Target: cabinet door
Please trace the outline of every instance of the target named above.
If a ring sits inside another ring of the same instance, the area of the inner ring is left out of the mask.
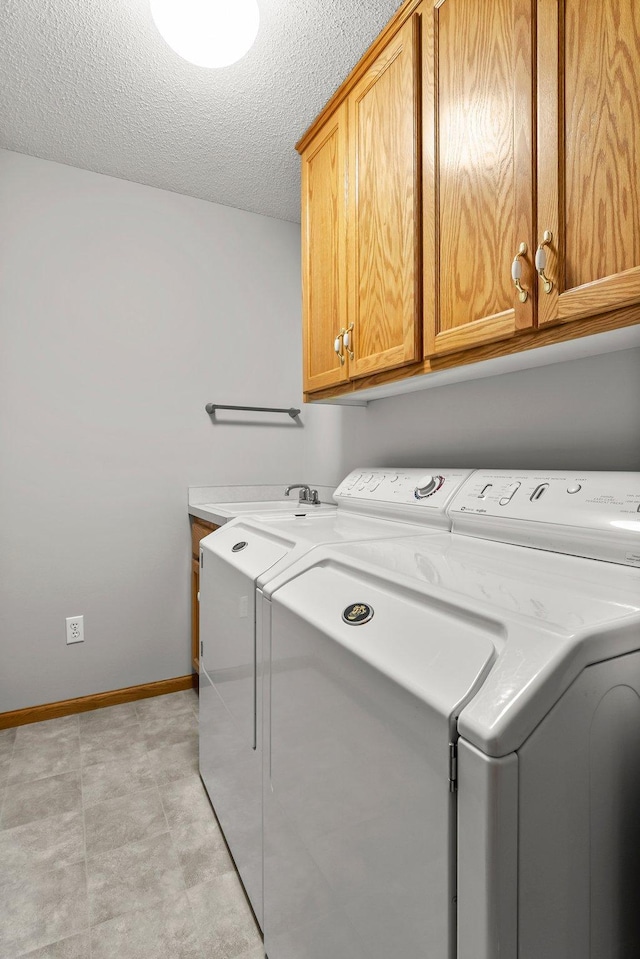
[[[421,358],[421,279],[420,275],[421,221],[419,174],[420,36],[420,15],[414,14],[395,35],[355,86],[348,99],[349,121],[349,321],[354,324],[349,371],[352,378],[412,363]]]
[[[539,323],[563,322],[640,304],[640,5],[637,0],[538,0],[538,243],[546,230],[553,234],[547,252],[545,274],[554,286],[539,282]]]
[[[304,391],[313,391],[348,381],[348,364],[335,353],[334,343],[341,330],[346,327],[347,304],[346,251],[346,200],[347,178],[346,133],[347,113],[344,103],[322,128],[302,154],[302,251]]]
[[[534,170],[533,129],[533,0],[430,0],[430,16],[425,16],[423,50],[423,108],[424,269],[425,356],[451,352],[512,336],[517,330],[532,328],[534,315],[533,224]],[[510,269],[522,242],[527,244],[527,251],[520,259],[522,274],[520,282],[528,297],[521,303]]]
[[[199,657],[200,653],[199,644],[199,576],[200,568],[198,559],[192,559],[191,586],[191,638],[192,666],[194,671],[199,672]]]

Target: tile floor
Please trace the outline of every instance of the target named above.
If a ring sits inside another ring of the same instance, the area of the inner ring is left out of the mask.
[[[0,731],[0,959],[258,959],[264,956],[259,934],[198,774],[197,695],[187,691],[11,729]]]

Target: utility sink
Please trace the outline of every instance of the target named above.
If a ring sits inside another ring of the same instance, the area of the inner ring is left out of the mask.
[[[314,504],[299,503],[296,498],[278,500],[230,502],[214,502],[195,505],[190,505],[190,512],[196,516],[221,526],[237,516],[257,515],[290,516],[310,516],[331,513],[336,510],[336,506],[329,504]]]
[[[219,511],[223,510],[234,515],[253,513],[281,512],[290,513],[307,513],[312,514],[334,510],[336,508],[328,504],[320,504],[316,505],[304,503],[299,503],[295,500],[287,500],[273,501],[255,501],[208,504],[203,504],[202,508]]]

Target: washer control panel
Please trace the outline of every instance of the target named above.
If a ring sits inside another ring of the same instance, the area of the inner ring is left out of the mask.
[[[375,514],[392,519],[399,518],[409,522],[434,524],[438,515],[442,517],[441,526],[449,526],[445,513],[446,506],[472,472],[468,470],[435,468],[430,469],[416,468],[356,469],[346,477],[335,492],[334,498],[342,508]]]
[[[592,472],[576,473],[553,471],[545,473],[498,471],[476,471],[456,494],[449,508],[453,531],[513,543],[640,566],[640,472]]]

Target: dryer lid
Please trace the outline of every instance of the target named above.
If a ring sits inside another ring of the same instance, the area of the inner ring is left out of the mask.
[[[460,710],[482,684],[496,656],[496,643],[500,643],[500,626],[489,618],[457,610],[420,593],[394,587],[382,580],[359,575],[358,570],[330,561],[310,568],[275,592],[272,601],[275,608],[280,604],[331,640],[335,641],[431,707],[434,712],[448,719],[451,737],[456,735],[456,719]]]
[[[287,581],[300,580],[310,568],[344,569],[365,586],[382,584],[383,591],[396,597],[398,602],[421,603],[425,609],[446,614],[450,622],[480,624],[491,638],[495,652],[485,679],[461,711],[457,731],[484,752],[497,758],[518,749],[584,667],[594,662],[638,649],[640,621],[640,570],[452,534],[434,532],[429,535],[320,548],[272,581],[274,600],[284,593]],[[332,598],[327,585],[313,601],[328,614]],[[416,644],[427,632],[419,621],[414,625]],[[398,613],[395,620],[409,629],[409,620]],[[455,652],[461,631],[451,638],[455,666]],[[459,659],[466,655],[461,644]]]

